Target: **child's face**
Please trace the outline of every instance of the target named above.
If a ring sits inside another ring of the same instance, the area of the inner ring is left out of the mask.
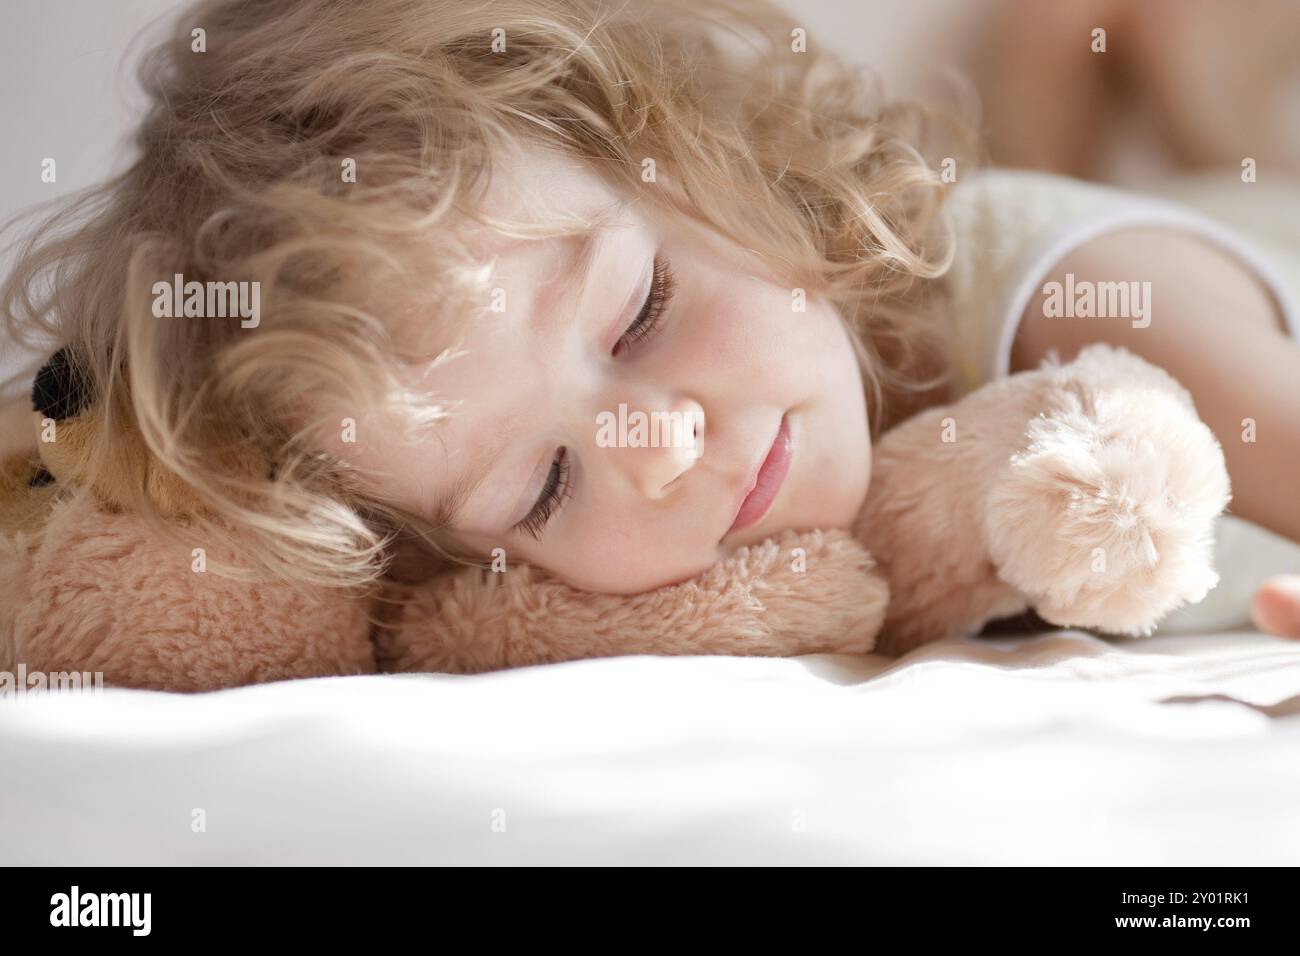
[[[419,378],[419,385],[461,403],[418,448],[383,442],[380,429],[330,450],[361,465],[374,489],[431,518],[438,503],[464,482],[470,489],[451,527],[456,537],[484,557],[503,547],[508,563],[534,563],[581,589],[630,594],[690,578],[742,545],[756,543],[782,530],[847,527],[856,516],[869,484],[870,444],[861,375],[846,331],[833,306],[811,297],[802,313],[794,310],[792,289],[769,280],[762,263],[695,224],[661,221],[649,204],[630,202],[622,225],[602,239],[585,282],[563,274],[581,239],[484,239],[484,262],[496,257],[490,286],[504,290],[504,310],[463,322],[456,344],[467,353]],[[595,174],[567,158],[530,151],[526,159],[494,174],[489,211],[499,214],[594,211],[621,199]],[[633,326],[654,282],[655,257],[670,270],[672,291],[656,327]],[[679,413],[677,421],[703,424],[694,451],[684,431],[645,429],[639,439],[633,427],[636,413]],[[779,486],[782,445],[791,453]],[[629,428],[619,433],[620,404]],[[789,443],[777,440],[784,421]]]

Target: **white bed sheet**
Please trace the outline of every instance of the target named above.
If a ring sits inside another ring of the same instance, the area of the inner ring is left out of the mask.
[[[928,646],[902,660],[816,656],[792,660],[632,658],[585,662],[475,677],[420,676],[299,681],[196,696],[110,691],[101,697],[0,702],[0,863],[606,863],[741,862],[1229,864],[1300,863],[1300,645],[1233,630],[1263,575],[1298,568],[1296,552],[1220,535],[1218,566],[1232,572],[1206,602],[1175,619],[1168,630],[1211,626],[1216,632],[1109,643],[1074,631],[1018,641],[963,640]],[[9,18],[32,27],[12,33],[59,39],[25,46],[0,61],[4,88],[53,90],[56,109],[23,95],[0,102],[5,128],[82,160],[60,168],[60,182],[41,198],[91,184],[122,163],[117,141],[137,110],[117,85],[105,84],[131,35],[172,0],[134,0],[127,4],[23,0]],[[956,42],[976,12],[940,1],[854,13],[871,29],[846,29],[842,2],[805,3],[811,33],[847,39],[843,51],[890,74],[943,61],[930,45]],[[0,177],[0,205],[7,217],[37,198],[25,173]],[[0,382],[23,357],[0,348]],[[192,830],[194,810],[205,811],[206,832]]]
[[[470,677],[430,675],[305,680],[192,696],[121,690],[10,701],[0,708],[0,861],[8,864],[445,863],[1300,864],[1300,644],[1246,632],[1108,641],[1075,631],[1026,638],[957,640],[925,647],[900,660],[821,655],[792,659],[638,657],[580,662]],[[195,810],[202,810],[206,830],[195,832]]]

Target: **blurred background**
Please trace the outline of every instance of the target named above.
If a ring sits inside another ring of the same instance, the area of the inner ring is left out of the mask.
[[[1280,248],[1299,249],[1300,177],[1300,3],[1295,0],[889,0],[800,0],[785,4],[793,26],[805,27],[810,48],[825,45],[876,73],[889,93],[924,95],[964,76],[979,99],[985,160],[996,164],[1040,169],[1162,194],[1272,237]],[[70,193],[108,177],[129,162],[128,140],[141,104],[134,77],[134,59],[183,5],[173,0],[6,0],[0,7],[0,126],[6,131],[0,155],[0,220],[36,203]],[[22,357],[0,342],[0,391]],[[1259,189],[1243,193],[1241,172],[1246,157],[1255,160]],[[57,159],[57,182],[41,182],[41,161],[48,156]]]

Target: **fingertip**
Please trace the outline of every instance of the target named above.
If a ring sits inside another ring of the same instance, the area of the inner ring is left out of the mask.
[[[1287,575],[1268,579],[1257,591],[1251,603],[1251,619],[1261,631],[1283,637],[1300,639],[1300,576]]]

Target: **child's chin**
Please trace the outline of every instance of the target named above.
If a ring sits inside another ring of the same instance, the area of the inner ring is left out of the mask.
[[[577,590],[623,596],[636,595],[687,582],[699,576],[725,558],[722,553],[709,559],[703,559],[695,565],[686,568],[660,572],[648,571],[610,579],[560,573],[549,570],[551,575]]]

